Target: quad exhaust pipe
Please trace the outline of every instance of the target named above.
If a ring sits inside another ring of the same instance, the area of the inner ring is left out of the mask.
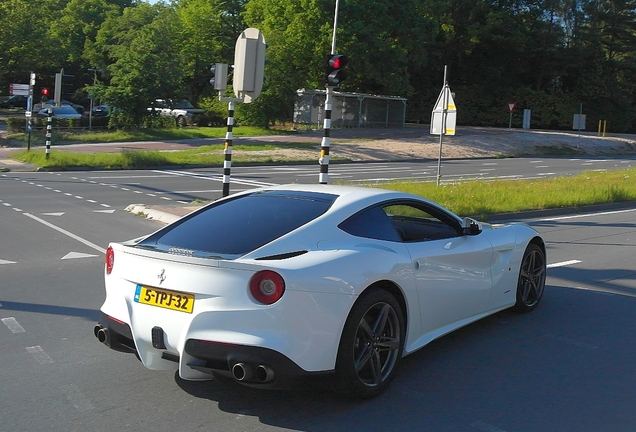
[[[235,380],[240,381],[245,381],[251,379],[253,373],[252,368],[248,364],[242,363],[236,363],[232,368],[232,374]]]
[[[240,382],[256,381],[260,383],[268,383],[273,381],[275,377],[275,374],[272,368],[266,365],[260,364],[254,368],[247,363],[239,362],[234,365],[231,370],[234,379]]]
[[[110,347],[111,345],[110,334],[107,328],[103,327],[100,323],[94,327],[94,333],[98,340],[106,345]]]

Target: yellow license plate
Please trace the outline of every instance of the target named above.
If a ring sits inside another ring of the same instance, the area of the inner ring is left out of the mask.
[[[165,308],[181,312],[192,313],[195,296],[191,294],[161,289],[139,285],[137,285],[135,294],[134,301],[140,303]]]

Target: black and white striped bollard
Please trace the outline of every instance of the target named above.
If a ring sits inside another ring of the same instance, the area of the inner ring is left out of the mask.
[[[47,123],[46,134],[46,143],[45,158],[48,160],[50,156],[51,148],[52,123],[52,109],[50,106],[48,109]]]
[[[332,94],[333,88],[328,86],[327,85],[326,93],[325,112],[325,116],[323,125],[324,133],[321,145],[321,149],[319,162],[320,166],[319,184],[328,184],[328,173],[330,154],[330,133],[331,125],[332,103]]]
[[[223,183],[223,187],[222,196],[225,197],[229,195],[230,179],[231,166],[232,152],[233,128],[234,122],[234,102],[229,102],[228,106],[228,110],[227,129],[225,145],[224,152],[224,162]]]

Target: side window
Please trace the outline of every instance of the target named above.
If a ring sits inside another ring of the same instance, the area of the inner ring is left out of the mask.
[[[440,218],[444,215],[434,215],[423,209],[409,204],[393,204],[382,207],[383,210],[403,241],[408,242],[413,242],[442,239],[460,236],[461,232],[449,221],[445,221]]]
[[[348,233],[355,236],[380,240],[393,241],[399,242],[401,239],[388,217],[381,207],[377,206],[362,211],[354,215],[340,224],[339,228]]]

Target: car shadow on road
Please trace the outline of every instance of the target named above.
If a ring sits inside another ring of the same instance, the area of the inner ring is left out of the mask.
[[[28,312],[64,316],[70,316],[79,317],[91,321],[97,321],[100,315],[100,311],[96,309],[89,309],[65,306],[59,306],[43,304],[30,303],[7,301],[0,299],[0,303],[3,310],[7,310]]]
[[[636,375],[632,360],[636,355],[636,345],[624,341],[633,339],[636,298],[629,295],[619,295],[552,285],[547,287],[544,301],[534,312],[526,314],[504,311],[483,319],[430,343],[422,349],[404,358],[389,389],[379,397],[369,400],[350,400],[337,396],[328,388],[304,388],[292,391],[271,391],[248,388],[232,383],[222,385],[216,382],[187,382],[176,377],[177,385],[192,396],[216,402],[221,410],[240,416],[255,417],[260,423],[287,430],[316,431],[463,431],[467,430],[564,431],[629,430],[634,420],[630,407],[636,405],[636,396],[632,388]]]

